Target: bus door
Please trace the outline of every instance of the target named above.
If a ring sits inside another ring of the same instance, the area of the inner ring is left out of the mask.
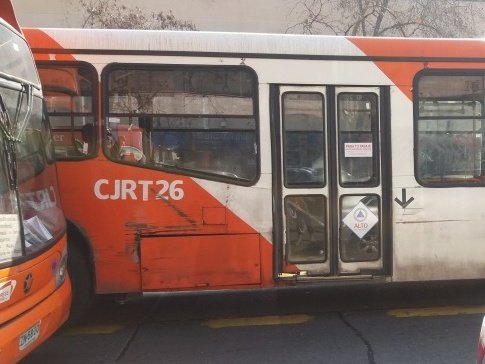
[[[389,274],[390,268],[389,226],[390,220],[389,184],[390,159],[388,138],[389,106],[389,89],[376,87],[341,87],[317,86],[297,87],[282,86],[273,90],[273,96],[278,99],[279,120],[275,128],[276,151],[274,184],[277,195],[275,210],[276,273],[279,278],[311,278],[367,277]]]

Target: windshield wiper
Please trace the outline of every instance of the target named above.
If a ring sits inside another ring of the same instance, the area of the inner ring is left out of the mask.
[[[15,141],[15,139],[12,132],[13,132],[13,127],[8,114],[4,100],[2,95],[0,93],[0,131],[2,134],[8,141],[13,142]]]
[[[19,120],[23,102],[24,98],[24,92],[20,92],[15,115],[15,125],[17,126],[18,132],[16,137],[19,142],[22,135],[26,128],[32,112],[33,98],[33,86],[30,84],[22,83],[22,87],[25,91],[26,96],[27,108],[24,118],[21,122]]]
[[[4,150],[9,168],[7,168],[7,173],[9,181],[10,187],[12,190],[16,189],[17,181],[17,165],[15,153],[16,143],[19,142],[14,136],[12,131],[13,127],[9,116],[6,107],[4,100],[2,95],[0,93],[0,133],[5,137],[5,143],[3,143]]]
[[[20,91],[18,100],[14,120],[13,124],[9,115],[2,95],[0,93],[0,131],[9,142],[21,142],[21,137],[26,128],[32,112],[33,98],[32,85],[22,83],[22,88],[25,92],[27,100],[27,108],[23,121],[19,120],[24,98],[24,92]],[[17,131],[17,135],[15,137],[15,131]]]

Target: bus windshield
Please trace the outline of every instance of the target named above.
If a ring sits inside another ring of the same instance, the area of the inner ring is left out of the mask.
[[[64,217],[61,209],[57,181],[52,139],[46,114],[41,111],[42,103],[40,99],[35,99],[32,108],[38,112],[33,112],[26,125],[25,130],[20,137],[20,141],[17,145],[17,175],[19,186],[19,196],[23,222],[23,229],[25,240],[26,254],[43,249],[51,242],[56,241],[63,232],[65,227]]]
[[[0,24],[0,70],[4,77],[15,77],[29,82],[38,85],[39,83],[34,62],[31,56],[27,43],[16,34],[6,29],[6,25]]]
[[[9,167],[6,158],[0,158],[0,186],[1,190],[0,199],[0,264],[3,264],[13,260],[15,258],[22,256],[22,247],[20,237],[20,229],[17,196],[14,189],[13,191],[10,187],[10,183],[8,175],[8,171]],[[0,149],[2,152],[2,156],[7,147],[4,133],[0,133]]]
[[[22,71],[35,69],[33,62],[30,67],[20,66],[14,62],[5,63],[5,59],[18,59],[16,52],[24,52],[27,56],[21,58],[29,61],[29,50],[21,38],[15,40],[16,34],[8,31],[8,36],[0,32],[0,55],[7,55],[3,58],[2,70],[7,70],[9,75],[0,72],[0,151],[3,155],[0,159],[0,266],[12,264],[16,260],[44,250],[58,239],[65,229],[65,222],[60,207],[53,148],[47,115],[43,110],[43,104],[38,87],[37,73]],[[8,52],[14,52],[15,57]]]

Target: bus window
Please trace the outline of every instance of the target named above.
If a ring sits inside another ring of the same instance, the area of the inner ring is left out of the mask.
[[[456,71],[439,74],[421,75],[417,81],[415,97],[417,101],[416,107],[417,139],[416,153],[415,157],[417,178],[423,185],[485,185],[484,136],[484,104],[485,96],[484,89],[485,75],[476,73],[472,74]]]
[[[346,224],[342,224],[339,237],[340,243],[340,254],[342,261],[346,262],[363,261],[377,261],[381,256],[381,234],[380,224],[378,221],[364,236],[360,237],[353,232]],[[375,216],[380,216],[380,206],[379,197],[374,195],[348,195],[340,197],[340,216],[348,216],[355,207],[362,203],[363,208],[358,210],[367,214],[371,214]]]
[[[204,176],[208,178],[232,180],[237,183],[252,183],[257,176],[257,132],[255,103],[257,83],[253,74],[246,68],[215,68],[191,67],[167,68],[163,67],[122,65],[117,65],[109,68],[104,79],[107,91],[108,131],[105,136],[104,150],[110,158],[127,163],[135,163],[168,170],[176,170],[181,173]],[[108,137],[112,137],[119,146],[119,153],[113,156],[109,151]]]
[[[10,188],[9,171],[9,167],[3,157],[0,161],[0,230],[2,237],[0,240],[0,265],[10,262],[17,258],[22,256],[23,252],[20,236],[20,229],[18,213],[18,207],[17,196],[14,191]],[[1,155],[7,146],[3,136],[0,139]]]
[[[322,186],[324,182],[324,162],[325,156],[323,155],[324,147],[324,102],[322,94],[316,93],[287,92],[283,96],[283,120],[285,152],[284,164],[285,182],[287,186],[292,187],[307,185],[312,186]]]
[[[94,156],[96,149],[96,140],[93,103],[95,84],[95,71],[89,66],[82,64],[62,64],[54,67],[39,63],[39,75],[43,86],[43,90],[50,118],[55,145],[55,154],[58,159],[76,159]]]
[[[326,248],[327,240],[325,222],[327,217],[325,197],[320,195],[312,195],[301,196],[295,195],[286,197],[284,202],[287,228],[286,227],[287,241],[286,258],[289,263],[311,263],[322,262],[327,259]]]
[[[0,33],[0,69],[4,73],[29,82],[38,83],[37,73],[33,64],[32,56],[30,58],[30,51],[27,44],[24,40],[12,32],[2,31]],[[22,57],[11,57],[15,53],[22,56]],[[29,57],[23,57],[27,55]]]
[[[42,249],[54,239],[59,237],[65,231],[65,223],[60,204],[57,182],[55,175],[55,167],[51,158],[50,162],[46,152],[49,148],[45,143],[50,134],[46,134],[48,129],[47,120],[43,120],[42,105],[41,100],[36,98],[33,103],[31,116],[28,120],[24,131],[17,146],[17,177],[19,185],[21,210],[23,218],[26,249],[27,253],[34,252]]]
[[[341,186],[346,187],[358,185],[361,186],[375,186],[378,182],[378,135],[378,128],[377,95],[373,94],[343,93],[337,97],[338,113],[339,147],[340,177],[340,182]]]
[[[31,253],[42,249],[55,238],[62,234],[65,228],[64,218],[59,203],[58,189],[53,160],[48,158],[46,142],[49,138],[47,121],[42,119],[42,100],[34,97],[31,116],[27,120],[24,130],[15,146],[16,159],[15,180],[19,185],[19,197],[25,238],[26,252]],[[15,206],[11,201],[10,193],[6,189],[7,184],[2,180],[2,189],[5,193],[2,205],[6,205]],[[19,114],[21,119],[26,107]],[[8,94],[8,90],[2,90],[4,95]]]

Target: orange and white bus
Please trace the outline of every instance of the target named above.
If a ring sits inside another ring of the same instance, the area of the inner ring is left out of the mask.
[[[13,363],[19,361],[56,331],[68,318],[71,301],[71,285],[67,277],[67,244],[65,219],[61,208],[52,136],[50,132],[48,118],[43,102],[40,82],[31,51],[22,35],[0,18],[0,230],[0,363]]]
[[[38,66],[52,123],[59,166],[61,195],[68,220],[68,242],[83,274],[73,278],[74,296],[89,297],[88,291],[100,294],[235,289],[356,281],[393,282],[485,279],[485,41],[476,39],[399,39],[293,35],[117,30],[25,29]]]

